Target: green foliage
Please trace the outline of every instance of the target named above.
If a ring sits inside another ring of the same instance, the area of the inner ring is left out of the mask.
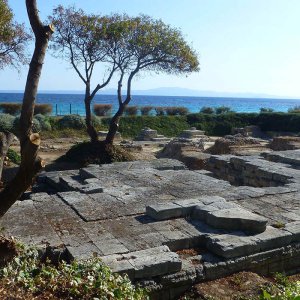
[[[143,116],[147,116],[151,114],[149,113],[153,110],[153,106],[145,106],[140,108],[141,114]]]
[[[37,114],[48,115],[52,113],[52,105],[48,104],[35,104],[34,113],[35,114]]]
[[[179,115],[183,116],[188,114],[188,109],[184,107],[166,107],[165,110],[166,114],[170,116],[171,115]]]
[[[0,131],[8,131],[12,132],[14,120],[16,118],[12,116],[13,115],[5,114],[0,114]]]
[[[214,112],[214,108],[210,107],[207,107],[205,106],[201,108],[200,113],[211,114],[215,113]]]
[[[62,262],[57,266],[52,265],[50,262],[42,263],[39,258],[37,249],[27,247],[22,245],[18,245],[20,254],[14,258],[8,265],[0,270],[0,276],[4,281],[7,286],[14,286],[31,292],[37,294],[47,293],[49,295],[64,299],[130,299],[137,300],[148,299],[144,290],[134,287],[131,283],[127,276],[122,276],[112,273],[110,269],[103,264],[99,258],[95,258],[88,260],[79,262],[75,261],[69,264]]]
[[[109,116],[111,114],[112,106],[111,104],[94,104],[94,105],[93,109],[96,116]]]
[[[21,157],[17,152],[12,149],[8,149],[7,156],[11,162],[13,162],[15,164],[19,165],[21,162]]]
[[[19,116],[15,118],[13,123],[13,127],[11,132],[15,134],[17,136],[19,136],[20,130],[20,118]],[[34,118],[33,119],[32,132],[37,133],[41,132],[42,128],[41,129],[41,125],[38,119]]]
[[[260,113],[270,113],[274,112],[274,109],[270,108],[267,108],[264,107],[260,108]]]
[[[67,115],[58,120],[57,126],[60,128],[65,129],[63,128],[80,129],[84,129],[86,128],[85,119],[78,115]]]
[[[186,120],[186,116],[136,116],[134,117],[123,117],[120,122],[120,126],[119,130],[123,137],[127,137],[134,138],[138,136],[141,130],[145,127],[149,127],[152,129],[157,130],[159,134],[162,134],[168,137],[173,137],[178,135],[184,130],[190,128]],[[109,125],[110,119],[104,119],[103,121],[104,125]]]
[[[38,120],[40,124],[41,130],[42,131],[51,131],[52,129],[52,127],[50,123],[50,118],[45,116],[46,115],[40,114],[38,114],[33,117]]]
[[[224,106],[219,106],[221,107],[216,107],[215,109],[215,113],[218,114],[222,114],[231,113],[233,112],[230,107]]]
[[[211,114],[200,113],[196,114],[189,114],[187,117],[187,121],[190,127],[195,127],[198,129],[204,130],[208,135],[223,136],[231,133],[233,128],[244,127],[250,125],[254,125],[256,121],[257,114],[233,113],[228,113],[216,115],[217,114]]]
[[[12,11],[8,5],[8,0],[0,0],[0,69],[2,69],[6,66],[9,65],[17,67],[19,64],[23,64],[27,62],[26,54],[25,56],[24,51],[27,42],[30,40],[30,36],[26,32],[23,24],[19,24],[13,21],[13,15]]]
[[[0,109],[3,113],[8,114],[15,116],[21,113],[22,104],[20,103],[0,103]]]
[[[126,116],[136,116],[138,112],[138,107],[136,106],[127,106],[124,111]]]
[[[165,107],[155,107],[155,111],[157,116],[161,116],[165,115]]]
[[[287,277],[282,274],[276,274],[275,277],[275,284],[273,284],[267,287],[262,290],[262,294],[260,298],[262,300],[300,300],[300,281],[296,281],[294,282],[290,281]]]
[[[96,129],[100,129],[102,127],[102,123],[101,118],[100,118],[97,116],[93,115],[92,118],[92,124]]]

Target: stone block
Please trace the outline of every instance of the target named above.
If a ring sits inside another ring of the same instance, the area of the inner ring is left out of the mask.
[[[297,222],[294,222],[286,224],[284,229],[290,233],[292,234],[292,242],[300,242],[300,221],[295,221]]]
[[[223,209],[219,210],[209,211],[206,214],[206,223],[214,227],[222,229],[235,231],[239,230],[254,233],[260,233],[266,231],[267,219],[256,214],[254,214],[244,209],[236,207],[235,208]],[[198,211],[202,208],[201,207],[197,207]]]
[[[182,208],[178,205],[174,203],[165,202],[167,203],[162,203],[151,205],[146,207],[146,214],[156,220],[165,220],[173,218],[177,218],[183,216],[183,212]]]

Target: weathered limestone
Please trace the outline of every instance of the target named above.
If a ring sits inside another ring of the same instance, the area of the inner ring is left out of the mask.
[[[179,136],[180,138],[189,139],[197,139],[206,138],[206,139],[209,137],[205,136],[205,131],[198,130],[194,127],[191,128],[187,130],[184,130]]]
[[[164,135],[159,135],[157,132],[157,130],[154,130],[147,127],[146,127],[142,129],[139,135],[136,139],[138,141],[145,141],[162,142],[169,141],[170,139],[163,136]]]

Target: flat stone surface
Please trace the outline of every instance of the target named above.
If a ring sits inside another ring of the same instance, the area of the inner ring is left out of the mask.
[[[255,233],[260,233],[266,231],[267,219],[256,214],[254,214],[242,208],[234,207],[235,208],[223,209],[208,212],[206,218],[206,223],[214,227],[233,231],[238,230]]]

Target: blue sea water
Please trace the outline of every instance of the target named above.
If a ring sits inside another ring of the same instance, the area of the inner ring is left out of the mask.
[[[198,112],[204,106],[216,107],[223,106],[227,106],[237,112],[259,112],[260,108],[264,107],[273,109],[276,111],[286,112],[290,108],[300,105],[300,99],[282,99],[260,98],[235,98],[195,97],[173,96],[142,96],[133,96],[130,105],[145,106],[183,106],[189,109],[190,112]],[[54,94],[47,93],[43,94],[38,94],[37,102],[51,104],[53,107],[53,115],[77,114],[84,115],[84,105],[83,101],[84,97],[82,94]],[[116,96],[112,95],[96,95],[92,103],[113,104],[113,111],[116,110],[118,105]],[[23,95],[22,93],[0,93],[0,102],[21,102]]]

